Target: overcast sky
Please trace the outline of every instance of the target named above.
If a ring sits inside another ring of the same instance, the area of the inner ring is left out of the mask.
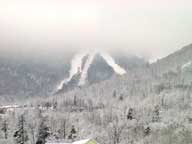
[[[78,51],[88,49],[97,49],[114,52],[119,51],[129,54],[135,54],[153,59],[165,56],[174,51],[188,44],[192,43],[192,0],[0,0],[0,54],[27,55],[44,55],[49,56],[74,51]]]

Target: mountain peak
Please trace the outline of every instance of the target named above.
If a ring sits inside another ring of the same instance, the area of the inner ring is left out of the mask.
[[[69,72],[69,76],[68,78],[63,80],[57,88],[57,92],[59,91],[63,91],[64,87],[69,87],[66,85],[70,85],[73,87],[74,87],[74,79],[75,77],[75,85],[78,86],[82,86],[86,84],[89,80],[88,75],[89,72],[90,74],[90,69],[94,62],[96,62],[99,56],[102,60],[102,64],[106,66],[106,65],[112,69],[113,73],[115,73],[119,75],[123,75],[126,74],[126,70],[116,63],[114,59],[108,53],[102,52],[88,52],[86,53],[79,53],[75,55],[74,56],[71,62],[71,68]],[[73,83],[72,86],[71,83],[72,83]],[[110,69],[109,71],[111,71]]]

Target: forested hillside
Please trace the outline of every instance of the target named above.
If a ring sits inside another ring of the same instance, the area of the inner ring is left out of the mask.
[[[174,72],[165,65],[169,62],[163,62],[167,59],[169,60],[173,58],[169,57],[162,60],[161,64],[157,63],[152,65],[146,65],[142,67],[128,71],[126,75],[121,76],[115,75],[108,80],[93,84],[89,86],[78,87],[68,92],[55,95],[45,98],[47,99],[41,97],[29,100],[24,103],[20,103],[15,106],[5,107],[1,107],[1,115],[0,124],[2,128],[0,132],[0,143],[5,144],[12,144],[21,137],[27,135],[26,143],[33,144],[36,142],[44,141],[55,142],[71,142],[77,140],[89,138],[95,139],[98,143],[109,144],[192,144],[192,82],[185,83],[184,76],[180,70]],[[162,69],[162,64],[168,72],[156,72]],[[21,129],[20,125],[23,125],[23,129]],[[181,52],[186,50],[186,49],[179,51]]]

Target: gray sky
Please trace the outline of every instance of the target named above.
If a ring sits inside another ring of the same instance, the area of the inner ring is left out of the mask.
[[[118,51],[130,54],[135,54],[149,58],[154,59],[165,56],[174,51],[188,44],[192,43],[192,0],[0,0],[0,50],[1,54],[26,55],[55,56],[73,51],[78,51],[88,49],[99,49],[114,52]]]

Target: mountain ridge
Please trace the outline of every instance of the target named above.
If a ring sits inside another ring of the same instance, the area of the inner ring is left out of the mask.
[[[115,61],[109,54],[105,53],[98,52],[95,52],[91,53],[84,53],[83,55],[81,54],[76,54],[72,60],[71,65],[70,75],[69,78],[64,79],[59,85],[57,89],[56,93],[67,91],[70,87],[71,84],[71,88],[72,90],[75,86],[82,86],[88,83],[94,83],[93,81],[99,81],[98,79],[102,80],[106,80],[108,78],[105,78],[101,75],[100,74],[100,78],[93,78],[95,77],[99,77],[98,75],[93,76],[93,74],[98,73],[98,71],[102,71],[108,69],[108,71],[106,71],[106,74],[110,74],[107,76],[109,78],[113,73],[115,73],[119,75],[123,75],[126,74],[126,70],[116,63]],[[92,65],[97,67],[95,69],[95,70],[92,69]],[[78,59],[79,63],[76,62]],[[92,80],[91,82],[90,80],[91,78]],[[100,68],[98,67],[103,66]],[[103,74],[105,75],[105,73],[102,73]]]

